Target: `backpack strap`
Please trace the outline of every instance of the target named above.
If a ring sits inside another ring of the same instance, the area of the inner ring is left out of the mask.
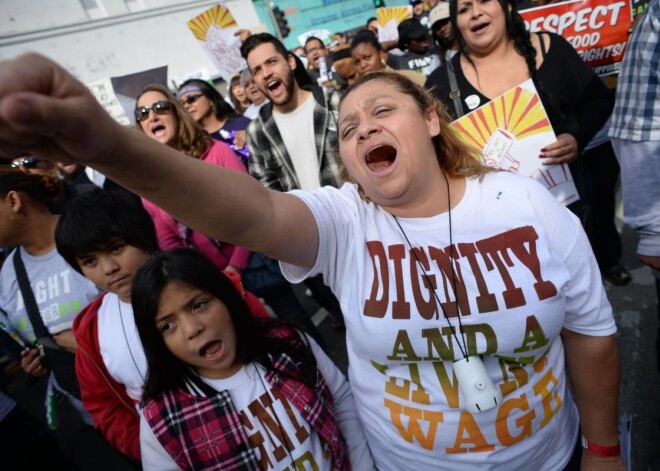
[[[460,90],[458,86],[455,72],[453,66],[453,60],[449,60],[448,63],[447,72],[450,86],[450,90],[449,97],[453,102],[454,107],[456,116],[456,120],[464,115],[464,111],[460,97],[461,97]]]
[[[14,252],[13,261],[19,287],[22,295],[26,310],[34,331],[36,337],[52,337],[45,326],[32,289],[30,283],[24,264],[20,255],[20,249],[18,246]]]

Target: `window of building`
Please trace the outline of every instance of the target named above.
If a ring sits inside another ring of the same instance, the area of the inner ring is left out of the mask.
[[[81,3],[87,14],[90,19],[97,19],[104,18],[108,16],[106,9],[103,5],[102,0],[80,0]]]

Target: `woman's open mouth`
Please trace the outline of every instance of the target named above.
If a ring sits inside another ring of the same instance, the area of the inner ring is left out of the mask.
[[[365,155],[365,161],[369,169],[373,172],[377,172],[385,169],[391,166],[397,158],[397,152],[395,148],[389,145],[379,145],[369,150]]]
[[[160,124],[153,126],[151,129],[151,131],[154,136],[158,136],[165,132],[165,126],[164,126]]]
[[[222,341],[212,341],[204,345],[199,351],[199,355],[205,358],[210,360],[214,360],[220,357],[223,350],[223,346]]]
[[[471,31],[474,33],[479,33],[481,32],[488,27],[490,23],[482,23],[471,28]]]

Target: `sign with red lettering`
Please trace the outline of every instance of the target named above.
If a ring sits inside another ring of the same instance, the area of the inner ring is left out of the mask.
[[[617,0],[606,2],[599,0],[574,0],[526,10],[520,13],[528,29],[533,32],[553,32],[561,35],[574,46],[584,61],[600,75],[606,75],[618,72],[625,50],[628,38],[628,30],[632,22],[632,13],[631,0]]]

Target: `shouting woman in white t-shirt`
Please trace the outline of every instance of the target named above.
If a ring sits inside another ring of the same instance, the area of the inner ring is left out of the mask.
[[[83,86],[47,59],[30,56],[0,66],[1,149],[47,149],[53,159],[84,162],[162,206],[186,224],[212,236],[258,250],[284,262],[283,269],[292,282],[320,272],[335,293],[345,314],[350,381],[359,415],[378,470],[425,469],[564,469],[577,446],[578,425],[583,435],[582,468],[622,469],[616,432],[619,373],[614,321],[588,241],[577,220],[532,179],[503,172],[489,172],[453,133],[444,110],[427,91],[398,75],[381,72],[367,75],[347,90],[339,107],[339,152],[353,182],[341,187],[284,193],[269,191],[245,176],[183,158],[113,124]],[[91,128],[76,116],[81,107],[102,125]]]

